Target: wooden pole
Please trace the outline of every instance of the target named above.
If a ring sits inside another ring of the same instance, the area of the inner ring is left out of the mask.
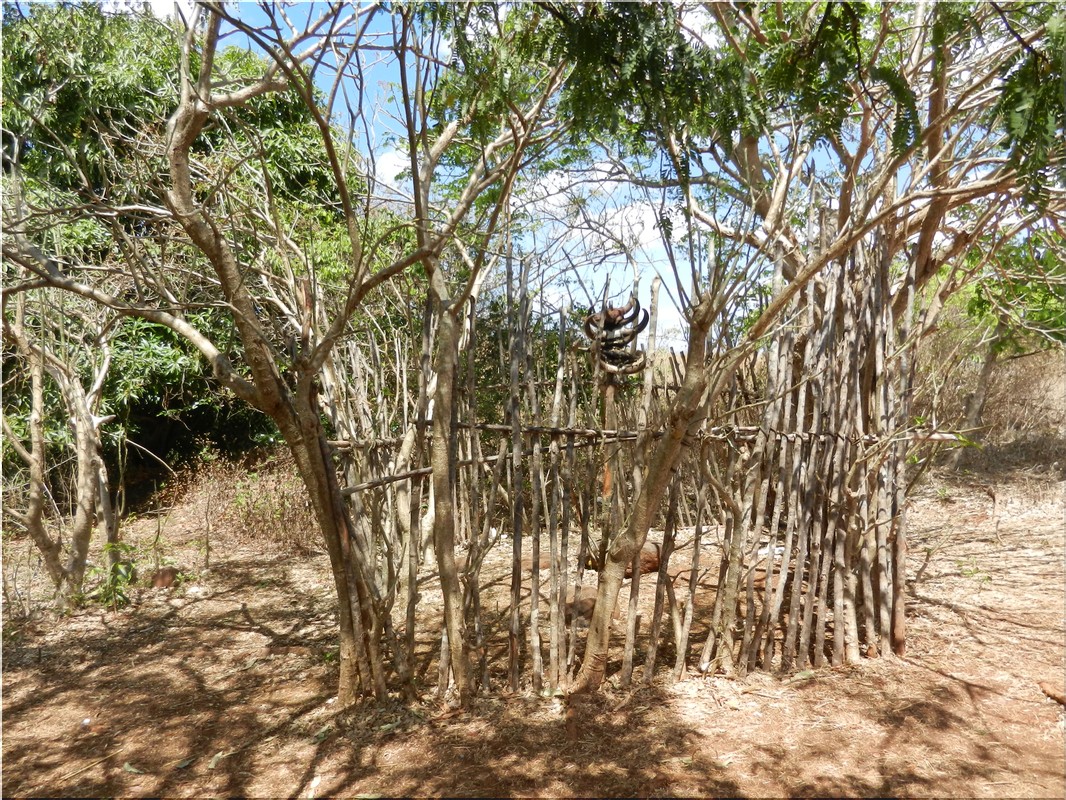
[[[525,284],[525,268],[520,266],[519,297],[517,308],[513,294],[513,258],[510,250],[506,259],[507,271],[507,304],[512,325],[510,352],[510,397],[508,410],[511,424],[512,459],[511,486],[512,518],[512,555],[511,602],[508,647],[509,658],[508,667],[509,685],[513,693],[519,690],[520,653],[522,638],[520,610],[521,592],[521,548],[523,517],[523,499],[522,440],[520,406],[520,384],[524,355]]]

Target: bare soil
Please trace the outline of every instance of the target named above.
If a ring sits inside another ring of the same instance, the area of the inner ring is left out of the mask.
[[[129,540],[185,572],[187,580],[169,589],[134,588],[132,605],[115,613],[93,602],[70,614],[18,616],[6,602],[3,656],[3,796],[254,796],[258,797],[383,796],[780,796],[1063,797],[1066,793],[1063,707],[1046,697],[1039,684],[1062,692],[1066,651],[1066,543],[1061,470],[943,478],[918,494],[909,511],[911,549],[908,653],[905,658],[886,657],[790,676],[759,673],[740,679],[695,677],[672,685],[663,673],[645,688],[640,667],[630,691],[609,684],[601,694],[579,700],[504,693],[502,675],[493,674],[493,691],[467,713],[450,712],[435,701],[436,643],[427,638],[416,667],[425,691],[420,701],[337,709],[334,599],[325,555],[277,551],[237,530],[211,530],[210,568],[203,568],[207,488],[195,486],[165,518],[143,518],[126,527]],[[504,615],[506,555],[487,561],[487,616]],[[7,568],[26,557],[28,542],[6,541]],[[434,585],[426,583],[422,608],[428,619],[439,612]],[[645,576],[643,604],[654,594],[654,576]],[[146,558],[142,573],[158,566]]]

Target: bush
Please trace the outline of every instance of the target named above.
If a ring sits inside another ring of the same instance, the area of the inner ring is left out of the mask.
[[[283,551],[306,555],[314,552],[318,539],[318,524],[302,481],[297,473],[294,462],[288,453],[279,451],[270,454],[250,471],[241,469],[232,463],[234,495],[224,514],[227,522],[238,538],[246,542],[267,543]]]

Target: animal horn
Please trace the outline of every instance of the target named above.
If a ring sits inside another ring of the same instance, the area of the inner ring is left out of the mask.
[[[616,366],[608,362],[600,362],[605,372],[613,374],[634,374],[642,371],[646,366],[646,355],[642,352],[638,360],[630,364]]]
[[[630,325],[637,317],[641,311],[641,307],[635,295],[633,295],[630,300],[622,310],[623,315],[622,322],[623,325]]]
[[[637,325],[634,331],[634,334],[639,334],[646,328],[649,323],[650,319],[650,315],[648,311],[644,309],[642,319]]]

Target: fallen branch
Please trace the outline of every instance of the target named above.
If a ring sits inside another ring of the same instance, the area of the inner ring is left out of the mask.
[[[74,771],[60,777],[56,783],[61,783],[70,779],[113,757],[127,748],[127,744],[122,746],[110,753]]]

